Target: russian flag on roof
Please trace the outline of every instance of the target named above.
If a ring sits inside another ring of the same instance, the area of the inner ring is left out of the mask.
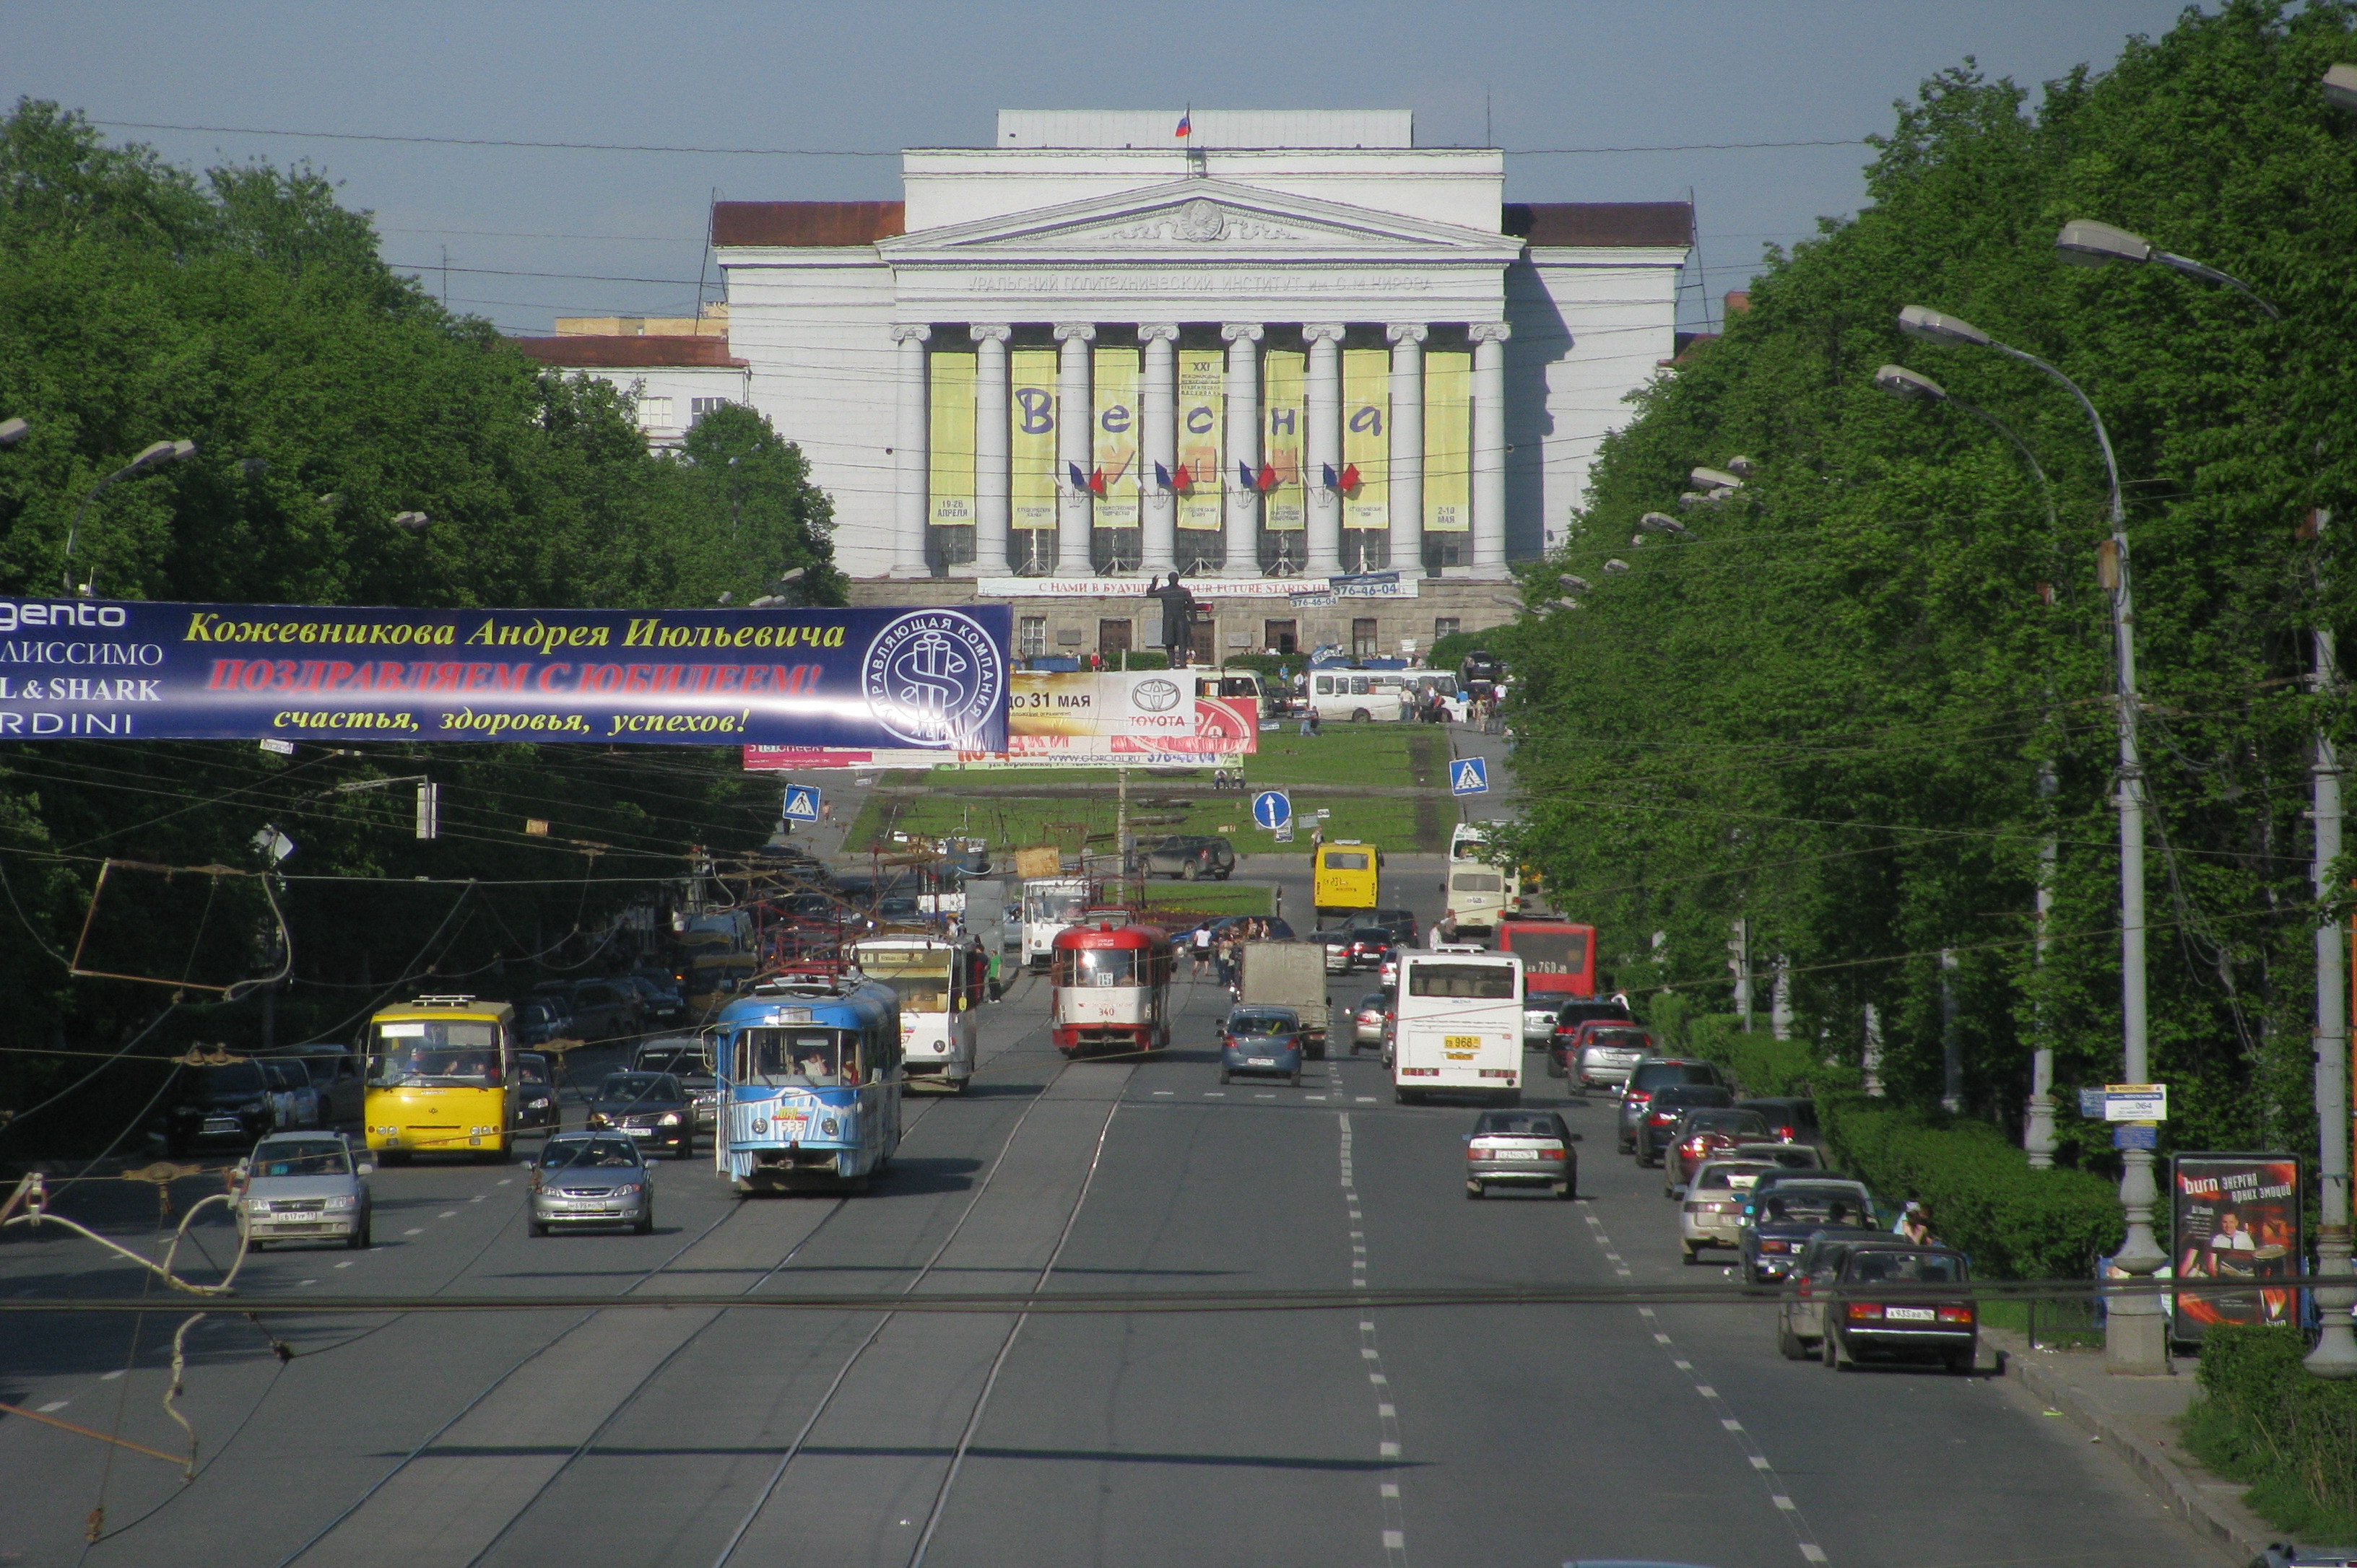
[[[1178,138],[1189,138],[1191,134],[1191,108],[1189,107],[1182,115],[1176,127],[1175,136]]]

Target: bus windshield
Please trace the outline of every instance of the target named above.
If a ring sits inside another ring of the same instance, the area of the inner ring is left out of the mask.
[[[1033,922],[1077,920],[1085,908],[1087,900],[1084,891],[1075,889],[1035,892],[1026,895],[1024,905],[1024,918]]]
[[[369,1084],[382,1088],[425,1086],[490,1087],[502,1082],[498,1024],[479,1020],[410,1020],[378,1024]]]
[[[855,1086],[860,1081],[855,1033],[821,1027],[748,1027],[737,1036],[735,1080],[739,1084],[773,1088],[814,1088]]]
[[[1146,955],[1146,950],[1136,948],[1066,950],[1057,952],[1055,983],[1073,987],[1109,987],[1142,984],[1143,967]]]
[[[1516,995],[1514,969],[1508,964],[1477,963],[1421,962],[1411,965],[1409,972],[1409,995],[1415,997],[1496,1000],[1512,999]]]
[[[1571,975],[1583,973],[1587,964],[1588,938],[1585,932],[1535,931],[1510,926],[1512,950],[1523,959],[1526,972],[1541,974]]]
[[[1335,871],[1364,871],[1370,868],[1370,857],[1366,852],[1328,850],[1323,856],[1322,865],[1326,869]]]

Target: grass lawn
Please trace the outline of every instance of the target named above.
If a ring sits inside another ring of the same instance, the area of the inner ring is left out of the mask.
[[[1150,909],[1181,910],[1198,915],[1272,915],[1274,888],[1265,884],[1209,882],[1195,884],[1152,882],[1146,886],[1146,905]]]

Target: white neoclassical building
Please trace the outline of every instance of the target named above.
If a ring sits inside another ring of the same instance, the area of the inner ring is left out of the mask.
[[[1510,563],[1544,551],[1579,499],[1597,442],[1628,413],[1624,399],[1674,356],[1676,285],[1693,237],[1686,203],[1510,204],[1500,150],[1415,146],[1407,112],[1002,112],[992,146],[906,151],[900,201],[716,203],[710,235],[727,293],[728,354],[744,365],[750,400],[804,450],[835,505],[837,555],[867,600],[1016,599],[1026,652],[1150,641],[1141,578],[1178,570],[1220,618],[1209,639],[1221,649],[1337,644],[1383,653],[1511,614]]]

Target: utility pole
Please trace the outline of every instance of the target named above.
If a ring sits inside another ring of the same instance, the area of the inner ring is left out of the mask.
[[[1732,922],[1733,939],[1727,944],[1731,956],[1727,965],[1733,972],[1736,1007],[1744,1032],[1750,1033],[1752,1026],[1752,1010],[1751,975],[1749,953],[1749,923],[1747,918],[1738,918]]]
[[[2352,1272],[2348,1001],[2343,928],[2340,918],[2328,915],[2315,927],[2316,983],[2313,1082],[2319,1125],[2320,1219],[2318,1240],[2318,1274],[2345,1281]],[[2332,867],[2342,849],[2342,811],[2337,747],[2320,719],[2315,736],[2312,764],[2313,886],[2320,905],[2333,896]],[[2322,1327],[2319,1340],[2304,1363],[2315,1375],[2334,1379],[2357,1378],[2357,1329],[2352,1329],[2351,1308],[2357,1293],[2338,1283],[2316,1291]],[[2311,689],[2322,707],[2340,693],[2335,634],[2327,624],[2314,629]],[[2318,510],[2312,523],[2319,542],[2330,513]]]

